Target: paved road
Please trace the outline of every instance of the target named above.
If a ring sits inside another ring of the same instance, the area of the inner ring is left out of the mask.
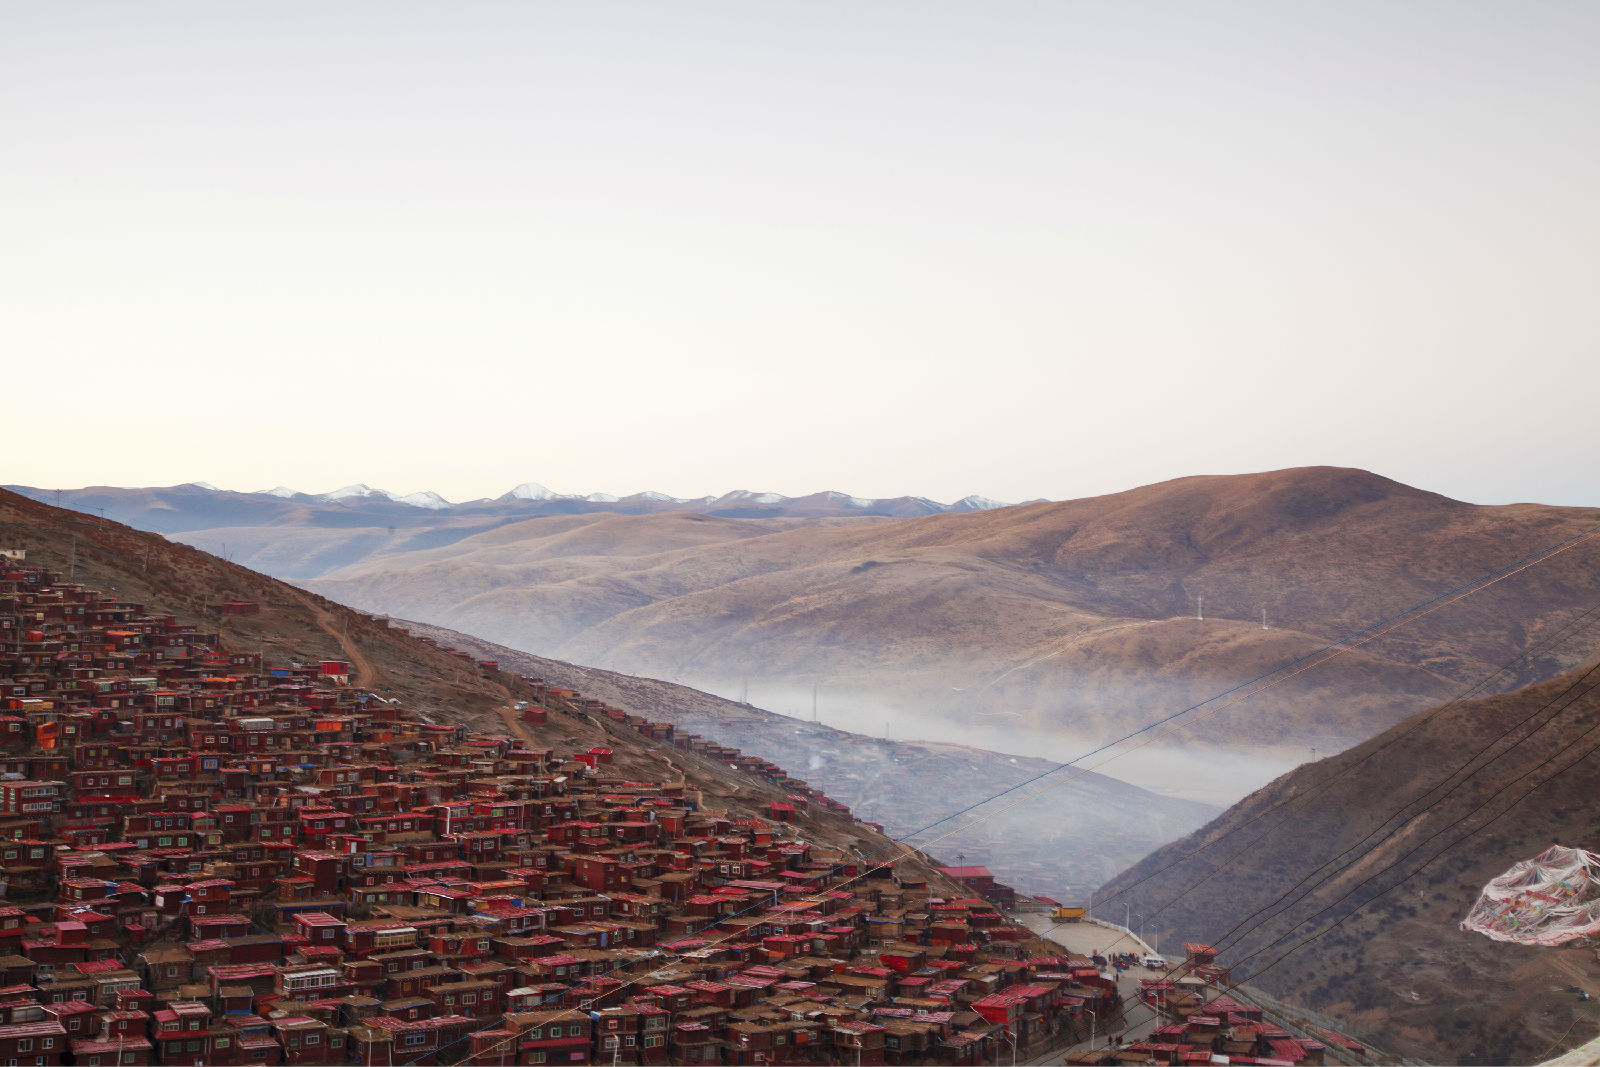
[[[1125,952],[1140,956],[1150,951],[1148,946],[1130,933],[1089,922],[1053,923],[1047,912],[1027,910],[1012,912],[1011,917],[1038,935],[1053,941],[1070,951],[1085,955]],[[1123,1025],[1113,1028],[1112,1033],[1120,1035],[1124,1043],[1141,1040],[1163,1021],[1156,1012],[1137,999],[1141,978],[1162,976],[1163,972],[1136,966],[1122,972],[1117,979],[1125,1010]],[[1109,1034],[1098,1027],[1092,1042],[1085,1041],[1068,1049],[1058,1049],[1029,1063],[1036,1064],[1061,1064],[1066,1053],[1106,1047]]]

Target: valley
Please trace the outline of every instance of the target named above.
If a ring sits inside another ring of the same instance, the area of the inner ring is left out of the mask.
[[[845,803],[860,817],[882,824],[889,835],[963,863],[989,866],[1000,880],[1021,890],[1075,901],[1147,852],[1204,823],[1221,809],[1162,794],[1163,784],[1175,779],[1152,771],[1145,789],[1093,772],[1075,778],[1048,760],[993,751],[956,743],[876,738],[772,712],[670,683],[527,655],[446,629],[404,622],[409,631],[527,673],[778,761]],[[1045,775],[1049,777],[995,804],[980,804],[986,798]],[[1005,804],[1044,787],[1047,793],[1007,811]],[[946,817],[971,805],[978,805],[970,814],[946,822]]]
[[[475,634],[511,648],[725,693],[809,694],[815,685],[853,719],[893,720],[898,736],[936,736],[934,722],[953,724],[965,741],[989,748],[988,735],[1106,741],[1218,694],[1594,525],[1600,510],[1535,506],[1483,507],[1453,501],[1359,471],[1308,468],[1254,475],[1184,479],[1100,498],[951,515],[772,531],[740,520],[682,515],[612,516],[528,520],[435,549],[369,560],[304,584],[345,603]],[[1185,734],[1184,746],[1335,752],[1445,698],[1460,684],[1550,633],[1597,594],[1591,553],[1571,552],[1435,611],[1216,716]],[[1530,684],[1568,667],[1584,649],[1553,645],[1504,684]]]

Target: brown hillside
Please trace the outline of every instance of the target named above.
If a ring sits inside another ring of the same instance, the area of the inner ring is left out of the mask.
[[[732,691],[743,677],[802,689],[819,682],[907,712],[983,723],[992,718],[1112,733],[1192,703],[1329,642],[1595,525],[1600,511],[1532,505],[1485,507],[1457,502],[1357,470],[1310,468],[1240,476],[1187,478],[1109,496],[975,513],[757,533],[735,523],[703,528],[707,542],[686,544],[683,516],[614,517],[577,525],[533,520],[432,550],[370,560],[310,584],[342,601],[475,633],[511,647]],[[1596,593],[1593,542],[1421,620],[1249,703],[1252,740],[1346,745],[1448,694],[1453,685],[1520,649]],[[1570,662],[1575,650],[1555,649],[1514,681],[1547,678]],[[1205,622],[1183,624],[1204,596]],[[1196,735],[1237,743],[1237,730]],[[1263,607],[1273,629],[1259,627]]]
[[[1594,801],[1600,792],[1600,670],[1573,673],[1515,692],[1429,710],[1338,756],[1302,767],[1252,795],[1197,832],[1160,850],[1097,891],[1095,900],[1119,916],[1125,905],[1158,923],[1163,944],[1186,940],[1214,943],[1238,976],[1287,999],[1387,1034],[1392,1047],[1434,1063],[1531,1063],[1594,1036],[1592,1005],[1579,1000],[1571,986],[1600,994],[1600,964],[1591,945],[1539,949],[1499,943],[1458,928],[1484,883],[1553,843],[1595,848]],[[1257,928],[1250,916],[1287,892],[1282,905],[1266,909]]]
[[[342,658],[354,663],[357,683],[402,700],[408,708],[442,721],[459,721],[481,730],[533,730],[550,747],[581,749],[601,744],[614,750],[619,773],[655,780],[685,780],[713,800],[749,815],[785,795],[776,785],[727,770],[727,765],[701,754],[674,750],[667,756],[636,732],[580,710],[552,716],[548,727],[512,726],[504,715],[517,699],[533,699],[537,694],[514,674],[486,674],[462,659],[374,618],[181,544],[110,521],[44,505],[0,489],[0,547],[26,549],[28,564],[55,569],[82,582],[181,619],[218,628],[225,644],[248,650],[261,649],[272,662]],[[827,846],[902,852],[884,836],[850,819],[820,811],[813,815],[815,840]],[[262,608],[258,615],[222,618],[206,605],[231,600],[255,601]],[[918,859],[911,864],[926,874],[933,869]]]

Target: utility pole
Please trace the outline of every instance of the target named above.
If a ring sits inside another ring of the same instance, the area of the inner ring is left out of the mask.
[[[1267,615],[1266,607],[1263,607],[1261,612],[1262,620],[1262,630],[1268,630]]]
[[[814,683],[813,690],[813,716],[812,720],[814,724],[819,721],[818,716],[818,703],[817,696],[818,688]]]
[[[1203,603],[1204,599],[1202,595],[1197,598],[1197,614],[1196,616],[1197,620],[1203,620]]]

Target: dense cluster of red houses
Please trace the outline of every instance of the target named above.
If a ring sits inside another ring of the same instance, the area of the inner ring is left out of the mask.
[[[1324,1063],[1328,1049],[1324,1042],[1303,1036],[1299,1037],[1265,1019],[1261,1008],[1243,1004],[1226,997],[1206,999],[1170,979],[1143,979],[1140,998],[1172,1020],[1152,1030],[1145,1038],[1110,1049],[1118,1063],[1175,1065],[1210,1064],[1218,1062],[1275,1067],[1318,1067]],[[1337,1041],[1346,1052],[1363,1055],[1364,1047],[1341,1036]]]
[[[1087,959],[1047,948],[979,896],[941,895],[906,865],[865,859],[809,842],[807,824],[832,803],[764,762],[601,706],[603,717],[793,788],[759,814],[710,810],[692,785],[628,779],[605,747],[560,755],[520,737],[480,735],[414,715],[379,695],[344,683],[349,668],[337,662],[279,667],[222,647],[216,634],[15,563],[0,564],[0,1064],[167,1064],[976,1063],[1040,1051],[1115,1015],[1116,986]],[[544,689],[523,711],[534,738],[550,715],[594,714],[589,701]]]

